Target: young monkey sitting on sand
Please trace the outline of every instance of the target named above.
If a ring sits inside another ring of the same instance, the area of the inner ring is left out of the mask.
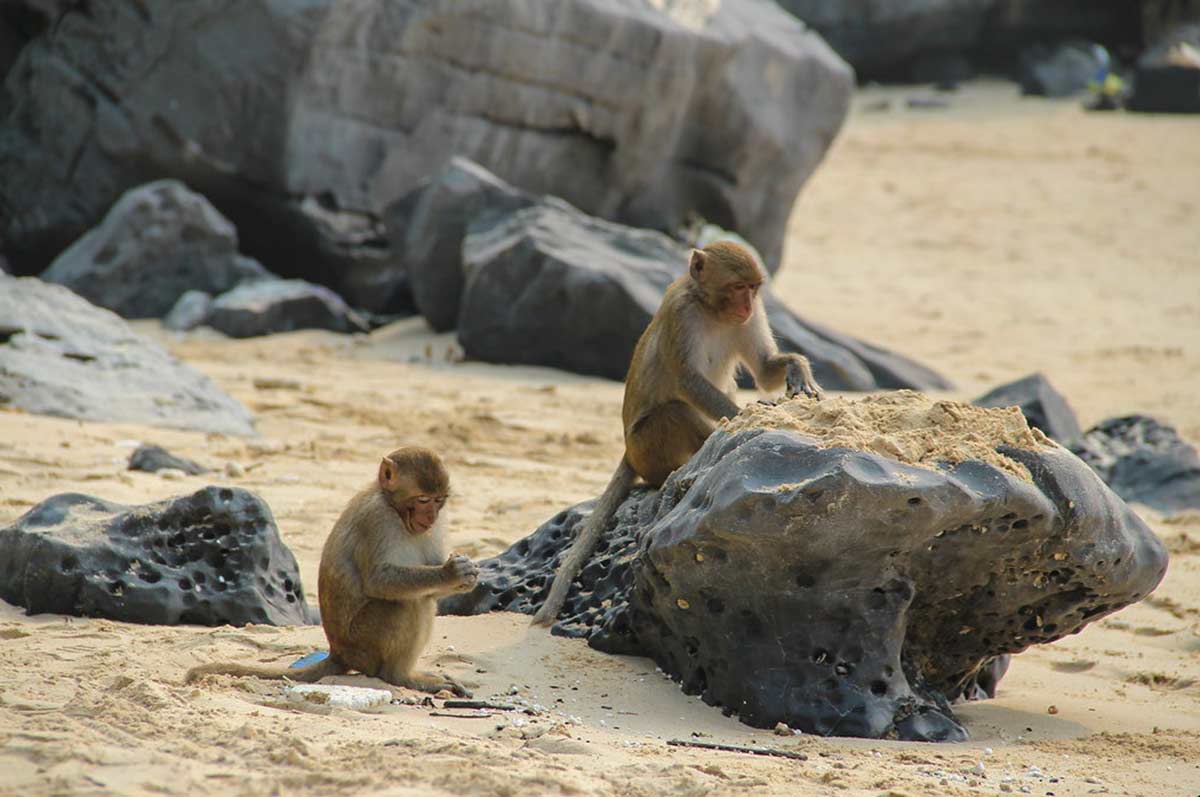
[[[434,693],[446,689],[464,697],[470,693],[449,678],[417,672],[415,666],[430,637],[438,596],[472,590],[478,578],[477,565],[457,553],[446,558],[443,524],[438,517],[449,493],[449,477],[439,456],[429,449],[408,446],[392,452],[381,460],[376,481],[351,499],[325,542],[320,561],[318,591],[323,627],[330,647],[329,657],[301,668],[248,666],[234,663],[216,663],[193,667],[186,675],[186,683],[210,673],[288,679],[307,683],[354,670],[398,686]]]

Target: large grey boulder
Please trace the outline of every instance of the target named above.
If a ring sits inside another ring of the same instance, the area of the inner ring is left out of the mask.
[[[465,285],[458,313],[458,337],[468,357],[498,363],[542,365],[623,380],[636,342],[657,309],[665,287],[685,270],[689,248],[659,233],[627,227],[592,217],[555,198],[546,198],[508,215],[490,214],[474,220],[462,245]],[[927,389],[947,387],[948,382],[931,370],[903,357],[800,319],[776,298],[767,295],[766,308],[781,348],[808,355],[821,386],[833,390],[868,390],[905,387]]]
[[[1007,654],[1057,640],[1152,592],[1166,571],[1165,546],[1078,457],[1029,430],[1019,412],[932,401],[914,393],[890,393],[855,401],[798,399],[775,407],[753,406],[711,435],[701,450],[657,491],[641,488],[625,501],[594,555],[574,584],[556,631],[585,638],[600,651],[650,656],[686,690],[760,728],[784,722],[807,733],[915,740],[958,740],[967,737],[949,701],[994,690]],[[499,609],[531,613],[543,602],[558,564],[590,505],[565,510],[500,556],[480,563],[481,577],[474,591],[440,601],[443,613],[476,613]]]
[[[218,294],[227,291],[243,282],[273,277],[259,263],[238,253],[237,230],[203,197],[176,180],[161,180],[128,191],[113,205],[100,225],[86,233],[59,256],[40,277],[45,281],[64,285],[91,302],[128,318],[163,317],[189,289]]]
[[[269,507],[256,495],[241,489],[210,486],[193,494],[141,506],[127,506],[76,493],[59,494],[49,498],[0,531],[0,598],[26,608],[29,614],[49,612],[149,624],[244,625],[248,623],[283,625],[319,623],[319,614],[307,605],[296,560],[280,537]]]
[[[1015,406],[1019,408],[1031,427],[1037,428],[1049,437],[1064,446],[1071,447],[1080,441],[1082,431],[1077,418],[1066,399],[1049,381],[1043,373],[1037,372],[1014,381],[1000,385],[975,399],[972,403],[981,407],[1004,407]]]
[[[772,266],[778,262],[786,223],[798,192],[841,128],[853,86],[852,70],[816,35],[769,0],[731,0],[708,4],[611,0],[541,3],[500,0],[229,2],[222,0],[113,0],[64,17],[52,36],[42,35],[25,48],[7,80],[7,115],[0,124],[0,232],[23,270],[41,267],[95,223],[122,192],[152,177],[178,177],[209,198],[239,228],[245,252],[288,277],[299,265],[291,236],[276,236],[296,197],[327,197],[329,207],[379,216],[384,209],[456,154],[471,158],[522,190],[563,197],[586,212],[640,226],[672,231],[694,214],[738,231],[757,245]]]
[[[247,283],[217,297],[209,305],[202,323],[232,337],[245,338],[304,329],[323,329],[345,333],[369,331],[369,324],[330,289],[300,280],[268,280]]]
[[[66,288],[33,279],[0,275],[0,402],[33,413],[88,420],[135,423],[243,435],[254,434],[253,417],[240,403],[223,392],[207,377],[169,355],[161,346],[138,335],[116,314],[94,306]]]
[[[1115,492],[1127,501],[1141,503],[1167,513],[1200,508],[1200,456],[1195,447],[1180,437],[1176,429],[1149,416],[1133,415],[1107,419],[1090,429],[1072,445],[1072,450],[1088,463]]]

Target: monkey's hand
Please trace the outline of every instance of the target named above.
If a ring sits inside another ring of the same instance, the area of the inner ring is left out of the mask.
[[[474,588],[478,580],[478,566],[465,556],[458,554],[452,554],[447,560],[442,568],[449,586],[456,592],[466,592]]]
[[[799,393],[816,400],[821,400],[824,396],[823,391],[813,377],[809,368],[803,367],[797,363],[793,362],[787,367],[785,397],[789,399],[795,398]]]

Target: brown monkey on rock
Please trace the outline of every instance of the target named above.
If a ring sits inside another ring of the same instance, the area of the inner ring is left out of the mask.
[[[658,310],[636,345],[626,379],[622,417],[626,449],[623,459],[589,517],[584,522],[554,578],[549,594],[534,618],[534,624],[551,625],[557,617],[571,584],[592,552],[599,537],[639,477],[655,488],[699,449],[720,420],[735,416],[740,410],[734,401],[736,368],[740,362],[751,371],[759,389],[774,391],[784,386],[788,399],[800,392],[816,400],[823,397],[807,359],[798,353],[779,353],[758,291],[765,280],[765,272],[748,249],[731,241],[718,241],[692,252],[688,272],[669,285]]]
[[[415,671],[415,665],[430,637],[438,596],[472,590],[479,576],[476,564],[460,554],[446,557],[443,525],[438,518],[449,492],[449,477],[438,455],[425,448],[407,447],[392,452],[381,461],[376,482],[353,497],[334,526],[323,547],[319,569],[318,593],[323,627],[330,647],[328,658],[302,667],[259,667],[227,662],[196,666],[187,672],[186,683],[208,674],[226,674],[311,682],[353,670],[395,685],[432,693],[445,689],[466,696],[464,687],[447,678]]]

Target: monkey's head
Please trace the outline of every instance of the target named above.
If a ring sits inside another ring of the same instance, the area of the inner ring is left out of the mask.
[[[689,272],[702,303],[723,322],[734,324],[743,324],[749,321],[754,312],[757,294],[765,279],[762,269],[752,254],[744,247],[732,241],[717,241],[701,249],[692,251],[689,267]]]
[[[433,528],[449,494],[449,476],[440,458],[431,450],[419,447],[405,447],[392,452],[381,460],[378,475],[378,483],[388,502],[400,516],[411,534],[423,534]]]

